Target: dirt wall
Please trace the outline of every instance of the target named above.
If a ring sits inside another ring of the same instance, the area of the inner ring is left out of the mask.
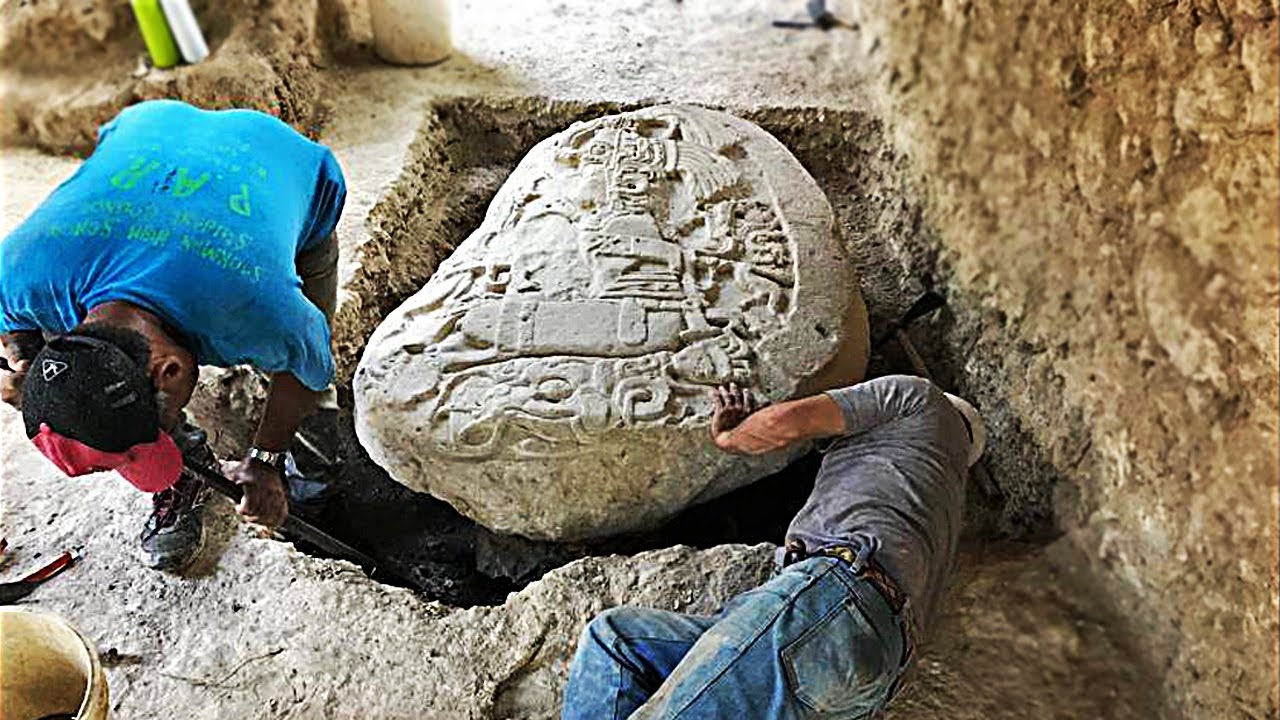
[[[1154,666],[1165,668],[1165,691],[1189,717],[1275,717],[1276,685],[1277,179],[1276,174],[1277,26],[1275,2],[1127,2],[993,3],[862,0],[839,9],[861,40],[856,62],[873,76],[874,100],[928,198],[928,223],[937,228],[951,274],[952,304],[981,319],[961,358],[982,402],[1008,412],[1038,441],[1064,479],[1055,490],[1057,523],[1090,560]]]

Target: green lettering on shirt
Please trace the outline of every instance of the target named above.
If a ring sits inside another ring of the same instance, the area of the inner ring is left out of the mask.
[[[129,228],[127,232],[127,237],[129,240],[141,242],[157,247],[163,247],[167,242],[169,235],[169,230],[165,228],[134,225]]]
[[[193,180],[188,176],[187,168],[178,168],[176,179],[176,184],[173,190],[173,196],[180,198],[184,198],[190,196],[202,187],[210,178],[209,173],[205,172],[201,173],[197,179]]]
[[[115,174],[110,181],[111,185],[119,189],[126,190],[131,189],[148,173],[160,167],[160,163],[156,161],[148,162],[144,157],[136,160],[127,168]]]
[[[249,194],[249,189],[247,184],[240,184],[241,192],[229,198],[229,206],[232,211],[246,217],[251,217],[251,208]]]

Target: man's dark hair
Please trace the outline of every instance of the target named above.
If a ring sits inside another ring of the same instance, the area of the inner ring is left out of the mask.
[[[94,322],[81,325],[70,331],[68,335],[76,335],[94,338],[110,343],[123,351],[140,370],[146,372],[149,364],[150,356],[150,344],[144,335],[134,330],[102,322]]]

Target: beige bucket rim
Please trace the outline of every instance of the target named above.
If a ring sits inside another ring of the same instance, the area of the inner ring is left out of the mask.
[[[101,694],[101,707],[105,712],[108,702],[106,678],[95,646],[75,624],[60,614],[52,611],[33,607],[11,605],[0,607],[0,616],[24,614],[50,621],[70,630],[79,641],[81,648],[87,657],[88,680],[80,704],[75,713],[76,720],[90,720],[90,716],[85,714],[92,709]],[[95,685],[100,685],[100,691],[95,693]],[[98,717],[107,717],[105,713]]]

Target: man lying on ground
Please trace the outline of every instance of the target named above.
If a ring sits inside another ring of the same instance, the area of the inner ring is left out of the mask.
[[[613,608],[595,617],[582,634],[564,695],[564,719],[728,718],[733,720],[822,717],[873,718],[895,695],[916,643],[936,613],[952,562],[962,519],[967,468],[982,454],[986,432],[973,406],[918,377],[892,376],[757,410],[748,391],[734,386],[717,389],[711,432],[716,446],[729,453],[759,455],[821,438],[836,438],[827,450],[812,493],[788,529],[786,546],[779,549],[780,572],[765,585],[733,598],[716,616],[705,617],[634,607]]]
[[[152,101],[130,107],[100,129],[96,151],[0,244],[0,355],[10,371],[0,373],[0,398],[22,411],[27,435],[60,469],[71,476],[112,469],[143,491],[154,493],[152,513],[140,535],[145,561],[154,568],[177,570],[190,563],[203,545],[203,483],[182,469],[183,458],[174,438],[192,434],[182,412],[196,386],[199,364],[225,366],[248,364],[271,374],[268,399],[252,445],[230,475],[245,491],[239,510],[249,520],[276,526],[289,512],[281,474],[296,430],[329,388],[334,373],[328,325],[336,302],[337,247],[333,232],[345,200],[345,180],[333,155],[268,114],[239,110],[209,112],[175,101]],[[295,487],[314,500],[322,490],[302,479]]]

